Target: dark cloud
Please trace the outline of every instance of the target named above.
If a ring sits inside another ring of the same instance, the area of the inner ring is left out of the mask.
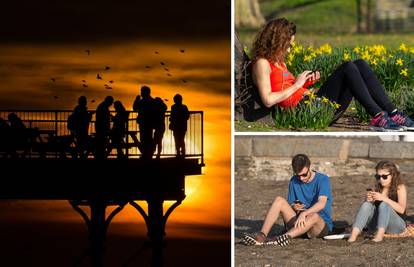
[[[161,40],[170,39],[193,39],[230,38],[230,0],[189,1],[185,0],[165,1],[138,1],[126,0],[122,1],[94,0],[85,1],[81,0],[52,0],[42,1],[25,0],[21,1],[8,1],[2,4],[2,15],[0,19],[0,40],[4,41],[43,42],[51,42],[70,41],[74,42],[95,41],[113,41],[131,39]]]

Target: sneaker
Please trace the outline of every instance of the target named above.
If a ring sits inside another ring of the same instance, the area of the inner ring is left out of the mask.
[[[266,245],[276,245],[281,247],[285,247],[285,246],[289,245],[291,238],[289,235],[285,234],[277,236],[270,238],[266,241]]]
[[[260,245],[264,245],[267,239],[266,235],[264,233],[260,232],[252,235],[248,234],[245,234],[245,235],[241,242],[245,245],[247,246]]]
[[[404,128],[397,124],[392,120],[389,118],[388,113],[383,111],[381,114],[373,118],[370,123],[370,129],[374,131],[389,132],[399,132],[404,131]]]
[[[390,119],[400,126],[406,130],[414,131],[414,121],[412,120],[406,115],[402,112],[398,111],[394,113],[396,114],[391,114]]]

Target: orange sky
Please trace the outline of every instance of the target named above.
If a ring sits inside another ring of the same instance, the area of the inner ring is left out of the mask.
[[[186,181],[187,197],[170,217],[172,227],[177,223],[224,226],[230,226],[230,201],[231,197],[230,160],[230,40],[223,40],[209,43],[199,42],[185,42],[153,43],[133,41],[127,43],[59,45],[0,45],[0,74],[2,81],[0,104],[1,109],[13,108],[28,109],[73,109],[78,95],[86,95],[89,100],[95,99],[96,103],[89,103],[89,109],[94,109],[106,95],[113,95],[116,100],[121,100],[127,108],[131,108],[132,103],[141,85],[149,85],[152,89],[152,95],[168,99],[166,103],[170,108],[174,94],[179,93],[183,95],[185,104],[192,110],[204,110],[204,140],[206,166],[203,171],[204,175],[188,177]],[[58,220],[82,220],[65,202],[39,202],[28,209],[28,202],[18,201],[8,209],[10,214],[9,218],[22,216]],[[129,207],[116,217],[115,222],[137,222],[137,213]],[[110,79],[114,81],[112,90],[103,89]],[[172,77],[168,76],[160,62],[164,61]],[[87,80],[88,88],[82,87],[82,80]],[[99,72],[104,80],[100,81],[95,78]],[[91,49],[91,56],[86,56],[85,49]],[[105,66],[110,66],[110,71],[104,71]],[[183,54],[179,49],[186,49]],[[57,82],[51,81],[52,76]],[[189,82],[183,84],[183,79]],[[158,51],[159,55],[153,52]],[[144,67],[148,65],[150,69]]]

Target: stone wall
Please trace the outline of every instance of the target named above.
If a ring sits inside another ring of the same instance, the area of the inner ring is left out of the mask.
[[[245,179],[286,180],[290,178],[292,174],[291,165],[291,159],[295,154],[302,153],[307,154],[313,163],[314,169],[327,174],[332,177],[337,176],[342,176],[363,175],[372,176],[375,171],[374,169],[377,162],[382,159],[389,159],[396,162],[400,167],[402,171],[414,171],[414,143],[402,142],[395,141],[389,142],[382,141],[377,137],[344,138],[330,137],[314,137],[310,136],[304,137],[270,136],[237,136],[235,139],[235,175],[236,179]]]

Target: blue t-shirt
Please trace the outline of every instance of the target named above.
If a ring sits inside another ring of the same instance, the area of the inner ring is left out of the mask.
[[[311,182],[307,183],[303,183],[296,175],[292,177],[289,184],[288,197],[288,203],[292,205],[295,200],[299,200],[304,204],[306,209],[308,209],[315,204],[318,200],[319,196],[327,196],[327,201],[324,209],[318,213],[328,226],[329,231],[332,231],[333,225],[331,216],[332,208],[331,209],[332,201],[330,181],[328,176],[324,174],[316,172],[314,178]]]

